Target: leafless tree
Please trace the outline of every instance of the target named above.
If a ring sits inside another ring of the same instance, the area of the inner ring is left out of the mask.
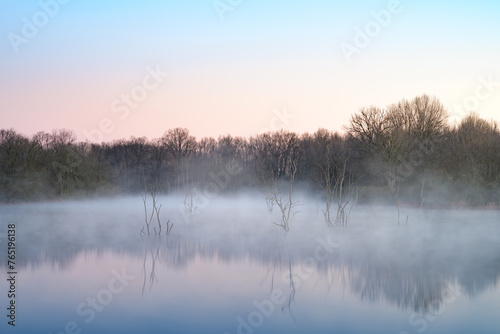
[[[402,183],[418,170],[420,171],[421,189],[421,197],[423,197],[427,176],[421,162],[417,165],[411,162],[410,157],[419,147],[434,138],[443,130],[446,120],[447,114],[441,103],[435,98],[424,95],[409,101],[403,100],[384,109],[373,107],[367,108],[352,116],[350,123],[347,128],[349,132],[374,159],[380,161],[383,168],[382,174],[395,200],[398,213],[398,225],[400,221],[400,211],[399,196]]]
[[[190,157],[192,156],[196,149],[196,142],[195,137],[189,135],[189,131],[184,128],[176,128],[168,131],[164,134],[161,140],[167,151],[174,159],[176,163],[177,183],[177,188],[180,189],[182,180],[183,187],[184,185],[185,187],[189,179],[189,166],[188,162]]]
[[[316,170],[315,176],[323,191],[325,199],[325,208],[323,211],[327,224],[332,225],[332,220],[330,214],[332,204],[337,200],[337,212],[335,220],[335,225],[346,226],[351,210],[354,191],[353,179],[352,174],[348,171],[347,166],[349,159],[349,154],[345,146],[345,141],[340,135],[331,133],[324,129],[319,129],[313,136],[313,144],[312,154]]]
[[[281,213],[281,221],[278,225],[284,228],[285,232],[289,230],[289,224],[291,215],[294,207],[298,205],[293,199],[293,188],[297,171],[296,160],[298,138],[296,134],[282,130],[278,132],[262,134],[253,141],[257,153],[256,158],[256,166],[259,172],[264,188],[266,196],[266,203],[270,212],[275,203],[279,208]],[[281,190],[282,182],[284,178],[288,178],[288,189],[286,197]]]
[[[279,209],[280,209],[281,217],[280,223],[274,223],[283,228],[285,232],[288,232],[290,227],[289,226],[291,215],[296,213],[294,209],[298,204],[293,198],[293,189],[295,177],[297,170],[295,162],[292,162],[292,167],[288,184],[288,190],[286,194],[281,191],[277,181],[275,177],[263,178],[266,194],[266,201],[270,201],[271,204],[268,203],[268,210],[270,205],[276,204]]]
[[[160,214],[161,209],[163,204],[159,204],[157,198],[157,194],[158,188],[154,184],[149,187],[149,195],[151,196],[152,208],[151,213],[152,214],[148,215],[147,203],[148,191],[146,183],[145,184],[145,193],[142,197],[144,206],[145,218],[145,225],[148,236],[150,235],[150,226],[154,216],[156,216],[157,220],[158,228],[158,232],[155,226],[153,229],[156,234],[161,235],[162,229]],[[166,224],[166,235],[170,234],[173,224],[171,224],[169,219]],[[143,234],[144,230],[144,226],[141,231]]]

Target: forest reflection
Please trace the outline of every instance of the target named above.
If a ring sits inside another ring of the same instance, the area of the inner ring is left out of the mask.
[[[85,240],[69,235],[63,240],[55,234],[48,234],[41,238],[37,234],[25,232],[23,239],[23,250],[18,259],[18,266],[34,270],[38,267],[49,266],[58,270],[70,270],[74,260],[81,254],[101,256],[107,252],[121,258],[143,259],[143,294],[164,288],[156,270],[161,266],[174,271],[183,269],[197,261],[222,263],[228,265],[249,261],[266,268],[273,275],[270,284],[283,277],[289,276],[290,302],[293,302],[297,280],[313,280],[327,286],[340,286],[365,302],[387,302],[401,309],[408,309],[421,313],[429,312],[439,307],[452,293],[460,292],[474,297],[496,286],[500,273],[500,245],[497,235],[491,234],[489,238],[465,232],[455,238],[449,237],[448,243],[444,244],[440,233],[429,235],[415,229],[401,228],[390,233],[386,231],[378,237],[347,229],[337,228],[327,228],[329,236],[323,233],[262,235],[257,238],[236,234],[231,237],[224,236],[201,238],[189,235],[188,231],[181,231],[173,237],[167,236],[130,236],[126,238],[110,234],[104,243],[95,239]],[[320,238],[324,238],[323,244],[338,245],[322,252],[328,256],[320,259],[314,258],[314,250],[322,244]],[[445,236],[452,230],[443,227]]]

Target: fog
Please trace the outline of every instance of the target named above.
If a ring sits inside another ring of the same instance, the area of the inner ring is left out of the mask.
[[[263,133],[247,138],[224,135],[217,138],[194,138],[186,128],[168,129],[161,138],[130,138],[107,143],[77,142],[74,132],[62,129],[49,133],[41,132],[29,138],[12,129],[0,130],[0,202],[5,203],[83,198],[93,196],[139,194],[145,191],[172,194],[180,191],[184,195],[195,192],[209,197],[252,189],[265,189],[269,200],[276,202],[276,187],[295,188],[300,185],[323,197],[328,205],[336,201],[344,205],[355,200],[360,203],[385,202],[396,206],[409,205],[428,208],[437,207],[500,207],[500,129],[495,122],[484,120],[474,113],[468,115],[458,124],[452,126],[447,123],[447,112],[437,98],[423,95],[381,108],[373,106],[361,108],[358,113],[353,114],[343,134],[320,128],[314,133],[300,134],[284,130]],[[346,212],[340,212],[332,219],[337,222],[346,219]],[[289,211],[281,224],[288,228]]]
[[[423,210],[406,207],[400,207],[401,220],[398,225],[398,212],[394,206],[372,205],[354,205],[344,226],[326,223],[323,212],[324,202],[304,191],[295,191],[293,199],[298,205],[294,207],[287,232],[280,224],[281,213],[276,206],[269,212],[264,191],[252,191],[247,193],[215,194],[210,198],[199,195],[196,209],[191,213],[186,212],[186,195],[157,195],[157,205],[161,205],[160,220],[163,225],[162,235],[157,235],[153,228],[158,228],[156,217],[152,220],[150,236],[145,231],[144,199],[137,196],[1,206],[0,240],[5,240],[7,224],[16,223],[18,238],[17,266],[35,272],[38,267],[50,265],[56,272],[70,270],[74,259],[82,254],[111,254],[136,258],[153,259],[157,266],[165,266],[173,270],[181,270],[200,258],[229,265],[248,261],[268,268],[272,272],[289,272],[292,280],[313,272],[323,284],[342,283],[345,289],[362,301],[375,302],[383,300],[402,308],[424,313],[437,306],[435,301],[446,298],[446,287],[453,283],[473,298],[496,286],[500,273],[500,214],[494,210]],[[166,220],[174,224],[168,236],[165,230]],[[146,202],[148,213],[152,210],[150,197]],[[1,257],[0,262],[1,267],[6,267],[6,257]]]

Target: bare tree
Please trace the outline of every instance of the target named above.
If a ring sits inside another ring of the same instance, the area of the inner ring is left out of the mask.
[[[353,180],[352,174],[348,171],[347,166],[349,158],[349,154],[346,148],[345,139],[324,129],[319,129],[313,136],[312,154],[316,169],[315,177],[323,191],[325,199],[325,208],[323,211],[327,224],[332,225],[332,220],[330,216],[331,207],[335,200],[337,201],[337,212],[335,220],[335,225],[346,226],[352,206],[351,200],[354,193]]]
[[[148,237],[150,234],[150,226],[154,216],[156,216],[157,220],[158,228],[158,232],[155,226],[153,229],[156,234],[161,235],[162,229],[160,213],[162,207],[162,203],[158,205],[157,194],[158,188],[154,184],[150,186],[149,191],[149,195],[151,196],[152,206],[151,214],[148,215],[147,203],[148,191],[147,186],[145,181],[145,193],[142,197],[144,206],[145,218],[145,227],[147,231]],[[174,224],[170,224],[170,219],[166,223],[166,234],[169,235]],[[144,233],[144,226],[141,230],[141,233]]]
[[[412,101],[403,100],[389,107],[391,114],[400,119],[401,130],[403,133],[407,142],[405,150],[406,156],[404,161],[414,161],[410,155],[417,152],[420,156],[420,161],[417,163],[411,163],[411,174],[416,173],[421,186],[420,192],[422,208],[425,201],[424,193],[426,185],[428,184],[431,176],[430,170],[434,164],[432,160],[433,155],[429,154],[434,149],[433,144],[442,138],[443,134],[447,129],[447,122],[448,114],[441,102],[435,97],[431,97],[427,95],[417,96]]]
[[[161,140],[167,151],[174,159],[176,163],[177,181],[177,188],[180,189],[181,183],[186,186],[189,176],[189,167],[188,163],[189,159],[195,151],[196,147],[196,142],[195,137],[189,135],[189,131],[184,128],[176,128],[167,131],[161,139]]]
[[[164,174],[164,170],[166,163],[166,159],[167,153],[165,148],[162,144],[161,140],[157,139],[153,140],[149,146],[149,166],[150,170],[151,182],[155,184],[158,189],[162,188],[162,181]]]
[[[195,214],[197,209],[198,209],[198,197],[195,190],[194,189],[190,189],[184,200],[184,208],[186,213],[189,214]]]
[[[295,162],[292,161],[292,167],[289,181],[288,186],[288,190],[286,194],[281,191],[277,181],[274,177],[264,178],[263,181],[265,186],[266,196],[266,201],[270,201],[271,204],[268,203],[268,209],[270,204],[272,209],[272,205],[276,204],[280,210],[281,216],[280,223],[274,223],[283,228],[287,233],[289,230],[289,224],[292,212],[293,214],[297,213],[292,210],[299,204],[293,200],[293,189],[295,177],[297,170]]]
[[[464,118],[451,134],[449,152],[447,160],[449,161],[447,172],[454,179],[462,184],[464,188],[464,200],[475,205],[486,204],[496,191],[496,185],[500,179],[500,132],[497,123],[492,121],[490,122],[480,118],[477,113],[471,113]]]
[[[294,208],[298,203],[294,202],[293,197],[293,188],[297,170],[296,161],[298,138],[296,134],[281,130],[280,132],[262,134],[256,138],[253,142],[255,146],[256,158],[256,166],[259,172],[265,191],[267,208],[271,211],[274,204],[279,207],[281,214],[281,221],[278,225],[284,228],[285,232],[289,230],[289,221]],[[282,178],[288,178],[288,189],[286,197],[281,190]]]
[[[398,213],[398,225],[400,220],[399,197],[400,186],[403,179],[398,173],[398,165],[402,159],[402,155],[406,148],[406,142],[403,130],[404,126],[406,120],[392,108],[388,109],[390,110],[373,107],[366,109],[361,109],[360,113],[353,115],[347,129],[360,146],[364,150],[367,157],[381,163],[373,164],[373,170],[383,176],[395,200]]]

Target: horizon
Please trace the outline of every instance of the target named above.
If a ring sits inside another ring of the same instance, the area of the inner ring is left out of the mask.
[[[204,139],[212,139],[216,140],[229,136],[232,138],[240,138],[247,141],[253,138],[257,138],[264,134],[281,133],[279,132],[292,133],[298,136],[298,138],[303,138],[307,135],[313,135],[323,130],[325,130],[334,135],[339,135],[344,138],[351,133],[346,129],[350,122],[344,123],[338,131],[323,127],[319,127],[313,131],[308,131],[300,132],[288,130],[285,126],[281,126],[273,128],[273,123],[280,122],[285,125],[294,116],[283,112],[276,111],[272,120],[269,128],[262,128],[256,133],[245,136],[234,135],[229,133],[223,133],[213,136],[209,136],[199,137],[192,133],[189,128],[181,127],[166,128],[159,136],[155,137],[147,136],[137,136],[131,135],[127,137],[115,138],[100,141],[95,139],[99,136],[105,137],[106,133],[97,128],[93,130],[98,132],[90,132],[82,137],[77,134],[74,130],[65,128],[55,128],[48,131],[42,130],[29,134],[23,133],[14,128],[0,128],[0,131],[13,131],[17,134],[32,140],[34,136],[43,132],[50,135],[56,134],[62,131],[68,131],[75,136],[77,143],[100,144],[109,144],[121,141],[128,141],[134,139],[144,139],[149,143],[162,138],[171,130],[180,129],[187,130],[188,134],[193,137],[198,142]],[[479,113],[471,112],[466,114],[459,121],[463,120],[468,116],[474,117],[476,116],[490,124],[498,126],[500,123],[493,119],[488,120],[480,117]],[[443,131],[452,131],[457,128],[461,124],[456,122],[453,125],[448,117]],[[350,116],[358,115],[358,112]]]
[[[500,46],[491,41],[500,25],[494,16],[500,8],[500,4],[493,1],[457,4],[453,2],[427,3],[407,1],[359,1],[341,4],[318,0],[311,2],[300,1],[285,4],[260,1],[178,1],[141,3],[137,1],[97,3],[81,3],[74,1],[41,0],[10,4],[0,15],[0,48],[3,52],[1,90],[4,110],[0,115],[0,126],[30,136],[39,131],[51,132],[54,128],[74,131],[79,141],[106,142],[133,137],[159,138],[167,129],[186,128],[197,138],[228,135],[247,138],[269,130],[283,129],[300,134],[313,133],[321,127],[340,134],[352,115],[371,105],[382,107],[425,94],[438,97],[450,115],[449,125],[455,124],[472,110],[485,120],[499,121],[500,91],[500,74],[497,70]]]

